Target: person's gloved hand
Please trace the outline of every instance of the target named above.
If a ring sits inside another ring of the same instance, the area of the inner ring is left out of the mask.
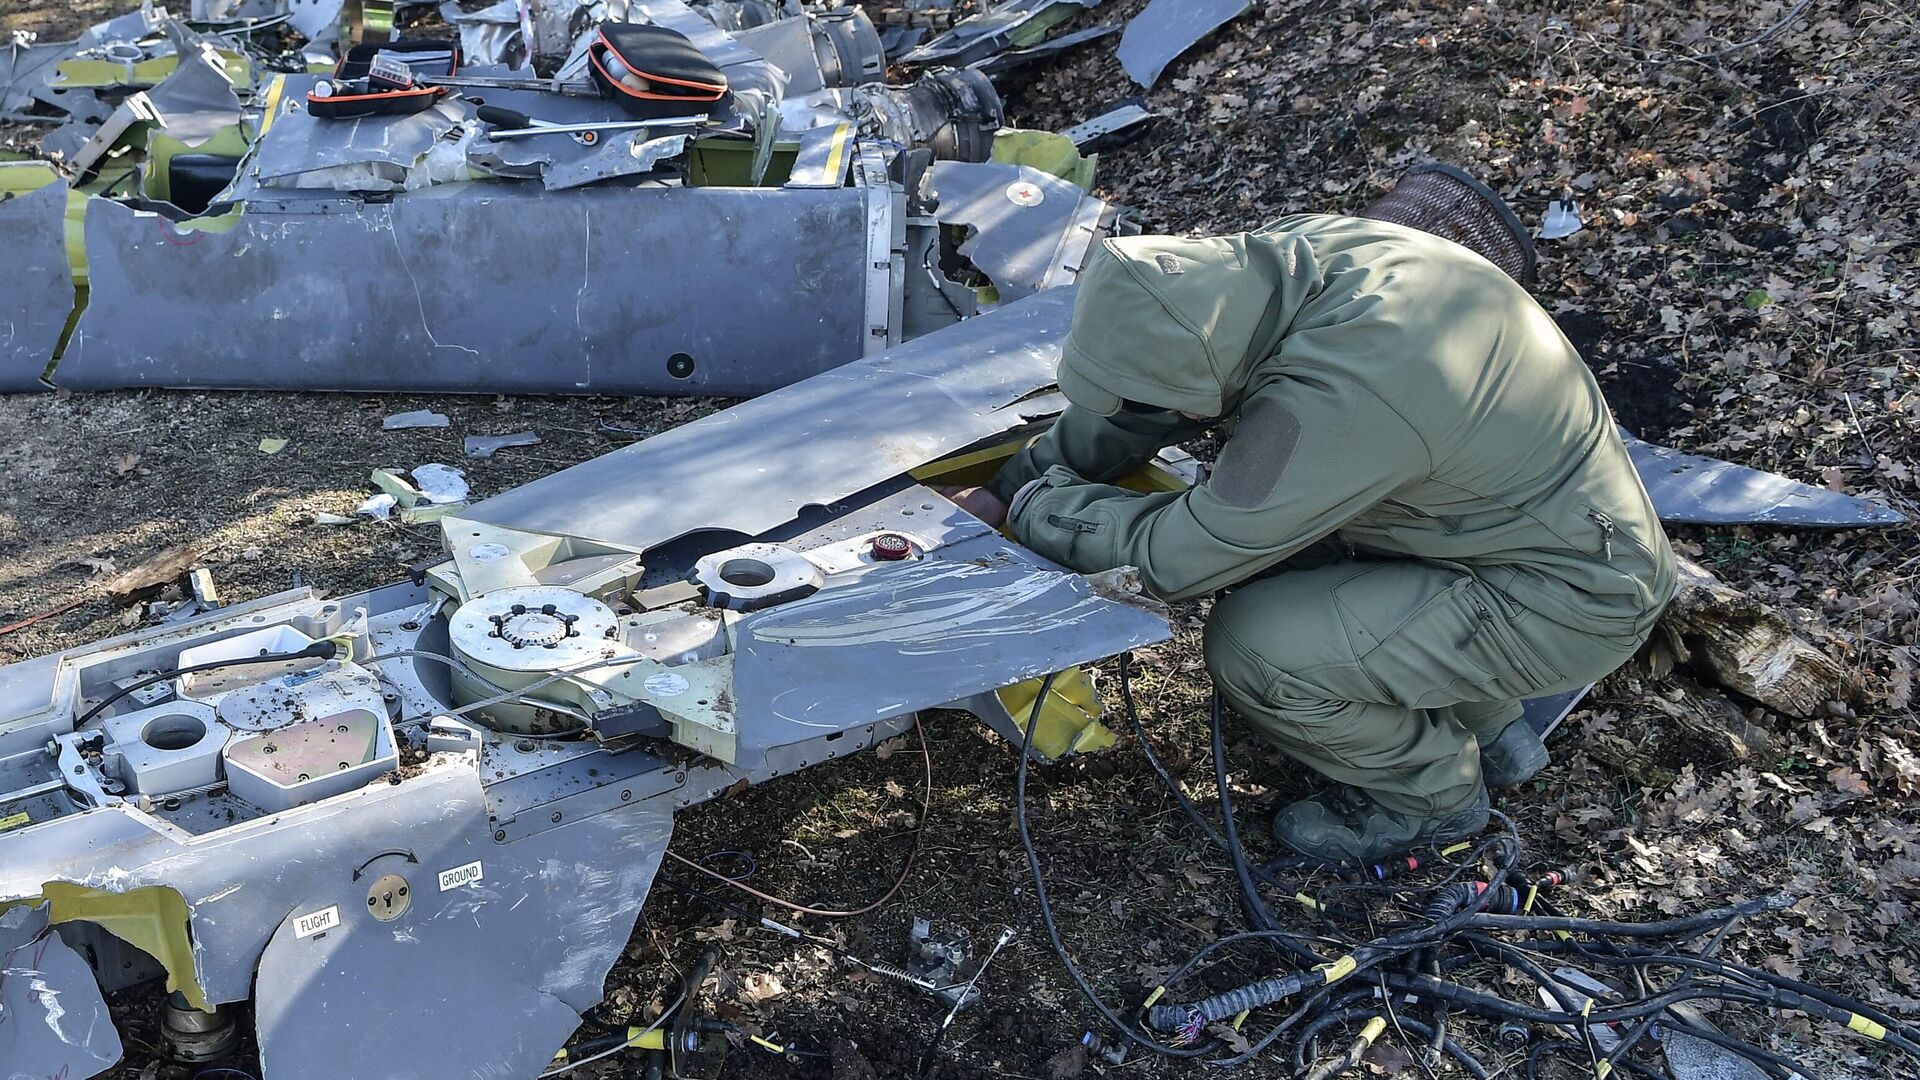
[[[950,486],[934,486],[934,490],[992,527],[999,528],[1005,524],[1009,505],[983,486]]]

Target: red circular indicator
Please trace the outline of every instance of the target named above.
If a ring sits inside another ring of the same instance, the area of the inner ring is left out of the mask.
[[[913,554],[912,545],[905,537],[891,533],[884,533],[873,538],[871,545],[872,556],[876,559],[884,561],[897,561],[906,559]]]

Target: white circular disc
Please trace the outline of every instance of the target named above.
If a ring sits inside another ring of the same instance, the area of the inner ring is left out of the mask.
[[[662,673],[651,676],[644,680],[643,687],[650,694],[663,697],[674,697],[685,693],[690,687],[688,680],[681,676],[671,673]]]
[[[1010,201],[1021,206],[1036,206],[1044,201],[1045,193],[1038,185],[1025,181],[1017,181],[1007,188],[1005,194]]]

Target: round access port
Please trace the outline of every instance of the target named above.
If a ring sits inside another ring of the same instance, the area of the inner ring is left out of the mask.
[[[189,749],[201,741],[207,735],[207,727],[201,719],[187,714],[173,714],[159,717],[148,723],[141,732],[141,739],[146,745],[154,749],[164,751],[175,751]]]
[[[723,561],[717,569],[718,576],[726,583],[743,588],[758,587],[771,583],[776,576],[774,568],[764,561],[750,558],[736,558]]]

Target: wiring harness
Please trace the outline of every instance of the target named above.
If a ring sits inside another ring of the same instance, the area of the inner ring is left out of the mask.
[[[1556,903],[1578,876],[1566,868],[1527,873],[1522,841],[1512,820],[1495,811],[1498,830],[1479,840],[1378,865],[1332,867],[1289,860],[1254,865],[1241,848],[1227,777],[1220,696],[1215,692],[1210,713],[1220,824],[1209,822],[1154,752],[1137,717],[1128,658],[1119,658],[1122,706],[1147,761],[1191,821],[1232,863],[1247,930],[1220,937],[1197,950],[1127,1010],[1110,1006],[1077,966],[1061,937],[1028,822],[1026,797],[1033,726],[1051,685],[1043,685],[1024,730],[1015,787],[1016,822],[1047,936],[1070,978],[1107,1026],[1082,1040],[1119,1062],[1133,1049],[1227,1068],[1284,1050],[1296,1077],[1331,1080],[1355,1068],[1370,1047],[1391,1032],[1431,1077],[1448,1062],[1470,1076],[1545,1075],[1552,1059],[1567,1060],[1572,1074],[1602,1080],[1616,1073],[1663,1078],[1658,1041],[1685,1035],[1712,1044],[1773,1078],[1819,1075],[1809,1066],[1720,1030],[1688,1003],[1795,1011],[1844,1028],[1920,1065],[1920,1028],[1864,1003],[1771,971],[1717,958],[1718,949],[1738,922],[1790,906],[1787,896],[1760,896],[1717,909],[1660,921],[1628,922],[1570,916]],[[1456,1038],[1463,1017],[1498,1026],[1497,1044],[1515,1055],[1514,1067],[1496,1070]],[[1538,1004],[1486,989],[1503,970],[1535,990]],[[1203,971],[1213,987],[1241,972],[1239,986],[1202,996],[1182,995],[1182,987]],[[1269,897],[1296,913],[1295,927],[1277,918]],[[1324,1061],[1321,1046],[1343,1030],[1349,1034]]]

